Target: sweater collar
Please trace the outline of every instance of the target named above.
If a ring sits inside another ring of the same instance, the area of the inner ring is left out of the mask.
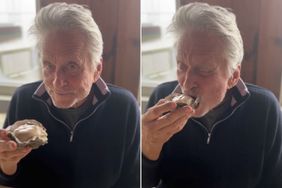
[[[230,89],[231,91],[231,104],[230,104],[232,108],[235,108],[236,107],[246,100],[250,95],[250,93],[248,89],[242,79],[239,79],[238,83],[234,87]]]
[[[91,95],[93,96],[92,103],[93,106],[97,104],[99,102],[105,99],[111,93],[107,85],[101,77],[92,85],[92,87],[89,95]],[[48,105],[52,105],[52,102],[50,97],[46,90],[44,83],[42,82],[38,87],[34,93],[33,92],[33,97],[39,98],[45,101]]]

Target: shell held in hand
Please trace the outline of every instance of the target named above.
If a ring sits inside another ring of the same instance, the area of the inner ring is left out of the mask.
[[[193,107],[191,108],[196,109],[199,105],[200,101],[199,97],[195,98],[178,93],[173,93],[164,98],[167,100],[172,101],[177,103],[177,108],[179,108],[187,105]]]
[[[31,147],[32,149],[36,149],[42,145],[47,144],[48,140],[47,136],[48,136],[45,128],[41,123],[35,120],[30,119],[26,119],[24,120],[16,121],[15,123],[5,129],[8,131],[8,135],[10,139],[16,142],[19,148],[27,147]]]

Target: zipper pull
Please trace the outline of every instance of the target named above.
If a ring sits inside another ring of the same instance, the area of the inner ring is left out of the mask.
[[[72,142],[73,140],[73,136],[74,132],[72,131],[71,130],[70,140],[68,141]]]
[[[209,144],[210,143],[211,133],[208,133],[207,144]]]

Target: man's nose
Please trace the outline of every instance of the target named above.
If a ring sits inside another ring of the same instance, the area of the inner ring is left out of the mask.
[[[64,70],[62,69],[57,69],[54,75],[53,84],[56,86],[61,86],[59,87],[67,85],[67,76]]]
[[[197,89],[197,76],[191,68],[188,68],[186,71],[184,81],[184,85],[185,89],[189,91],[190,93],[193,89],[193,92],[196,92],[194,91],[196,87]]]

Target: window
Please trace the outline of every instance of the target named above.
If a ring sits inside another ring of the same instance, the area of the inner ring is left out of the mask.
[[[167,28],[171,21],[176,9],[176,1],[168,0],[141,0],[141,13],[142,35],[142,102],[143,110],[146,105],[148,98],[151,93],[153,88],[157,85],[163,82],[167,81],[176,80],[176,75],[175,51],[173,47],[174,42],[170,33],[167,32]]]
[[[37,59],[37,54],[34,47],[34,43],[32,39],[28,34],[28,30],[31,25],[36,14],[36,0],[1,0],[0,3],[0,112],[5,112],[10,98],[16,87],[25,83],[41,79],[38,60]]]

